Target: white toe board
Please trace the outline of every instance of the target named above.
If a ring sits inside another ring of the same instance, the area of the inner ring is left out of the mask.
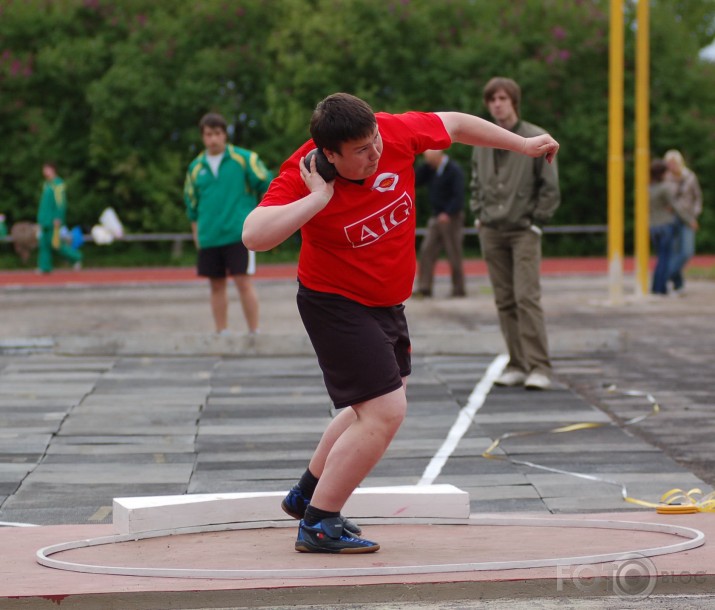
[[[280,509],[280,503],[287,492],[260,492],[197,494],[166,496],[114,498],[113,507],[113,525],[117,533],[135,533],[155,530],[178,529],[217,524],[256,521],[279,521],[292,520]],[[342,511],[344,515],[354,519],[369,518],[410,518],[465,519],[470,515],[469,494],[451,485],[433,485],[429,486],[405,486],[362,488],[357,489],[350,498]]]

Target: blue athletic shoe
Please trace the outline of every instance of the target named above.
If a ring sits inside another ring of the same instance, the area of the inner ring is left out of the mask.
[[[292,517],[299,520],[303,518],[306,509],[310,500],[304,496],[299,486],[295,485],[289,492],[282,502],[281,505],[282,510]]]
[[[368,540],[350,535],[344,528],[344,520],[340,517],[326,518],[311,527],[301,520],[295,547],[296,551],[311,553],[368,553],[378,551],[381,545]]]
[[[292,517],[299,520],[303,519],[305,512],[310,500],[305,497],[297,484],[289,492],[282,502],[281,507],[283,511]],[[341,515],[340,518],[346,531],[355,536],[359,536],[362,532],[361,528],[355,523]]]

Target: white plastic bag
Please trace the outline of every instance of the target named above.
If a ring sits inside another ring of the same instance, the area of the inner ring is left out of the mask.
[[[108,207],[101,213],[99,220],[101,225],[111,234],[113,238],[120,239],[123,237],[124,233],[123,226],[116,213],[112,207]]]
[[[106,245],[110,244],[114,241],[114,237],[112,233],[103,225],[94,225],[91,230],[92,238],[95,244],[100,245]]]

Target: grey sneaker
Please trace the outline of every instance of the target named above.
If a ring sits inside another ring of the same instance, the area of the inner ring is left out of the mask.
[[[527,378],[526,374],[521,371],[512,369],[504,371],[495,381],[495,385],[509,387],[525,385],[524,384]]]
[[[548,376],[544,374],[537,371],[532,371],[525,380],[524,385],[526,389],[531,390],[548,390],[551,386],[551,381]]]

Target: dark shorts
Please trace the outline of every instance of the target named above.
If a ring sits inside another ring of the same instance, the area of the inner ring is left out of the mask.
[[[203,248],[198,251],[197,271],[198,275],[211,278],[221,278],[228,276],[252,274],[255,268],[255,254],[247,250],[241,241],[223,246]]]
[[[403,305],[388,307],[368,307],[339,295],[314,291],[300,285],[297,296],[298,310],[316,353],[328,392],[336,408],[342,408],[353,405],[387,394],[402,387],[402,379],[411,373],[411,346]]]

